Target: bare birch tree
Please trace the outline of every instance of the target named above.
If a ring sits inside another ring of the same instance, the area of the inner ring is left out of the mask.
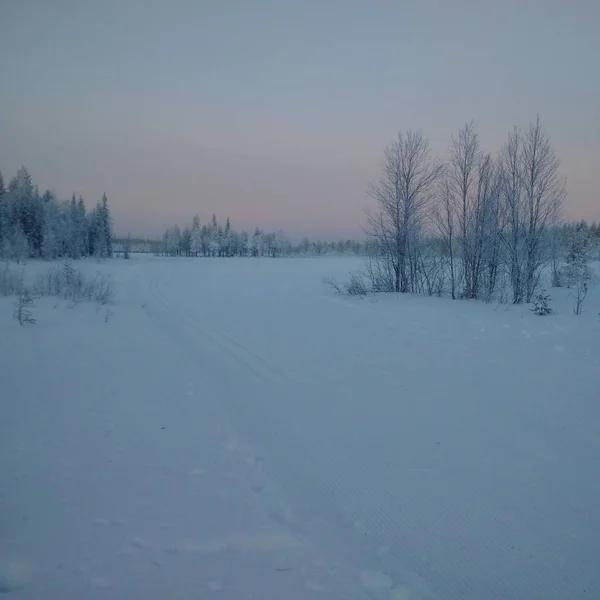
[[[482,216],[481,259],[481,272],[483,299],[488,302],[493,299],[501,273],[502,259],[501,237],[502,233],[501,206],[501,182],[500,171],[497,164],[489,158],[482,163],[484,172],[480,174],[480,179],[486,183],[482,186],[484,197]]]
[[[475,298],[477,284],[473,279],[475,268],[475,241],[473,235],[478,225],[476,221],[478,174],[478,165],[480,161],[480,153],[479,143],[473,122],[467,124],[459,131],[458,136],[452,136],[448,169],[450,189],[454,197],[454,204],[457,210],[457,215],[461,269],[461,277],[463,285],[462,297]]]
[[[420,131],[399,132],[396,140],[386,148],[384,163],[380,180],[368,190],[377,203],[376,211],[368,215],[369,233],[378,241],[381,251],[377,259],[388,264],[393,274],[393,292],[414,292],[417,288],[417,276],[419,268],[419,248],[424,218],[430,198],[443,167],[440,162],[431,158],[428,140]]]
[[[457,209],[448,176],[446,175],[441,179],[438,191],[437,202],[432,212],[433,223],[440,237],[441,245],[441,249],[447,264],[449,274],[450,292],[452,299],[456,298],[457,279],[455,253],[457,227],[456,222]]]
[[[512,302],[516,304],[523,302],[524,298],[524,225],[521,158],[522,134],[516,127],[509,135],[508,139],[500,150],[498,161],[500,170],[502,231],[501,236],[512,293]]]
[[[549,235],[551,228],[557,224],[560,218],[563,204],[566,195],[564,179],[559,174],[559,162],[551,145],[550,141],[541,124],[538,116],[525,135],[522,150],[523,189],[525,220],[526,253],[525,262],[525,301],[530,302],[539,283],[541,269],[549,262]]]
[[[467,279],[470,287],[466,288],[466,298],[479,298],[483,294],[486,300],[490,300],[494,292],[496,283],[500,257],[498,252],[499,236],[497,169],[490,154],[481,154],[478,161],[477,170],[477,187],[470,210],[470,225],[468,233],[469,241],[469,260],[466,266],[470,269]]]
[[[538,117],[525,134],[516,129],[510,135],[500,153],[499,161],[502,171],[502,193],[504,224],[503,242],[506,252],[514,303],[531,302],[539,282],[542,269],[551,259],[551,231],[560,221],[563,202],[566,195],[564,181],[558,172],[559,162]]]

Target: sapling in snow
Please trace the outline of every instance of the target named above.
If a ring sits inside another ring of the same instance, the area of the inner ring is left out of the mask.
[[[20,292],[16,304],[16,309],[13,317],[18,321],[21,326],[35,324],[37,321],[30,310],[33,305],[33,298],[27,288],[23,288]]]
[[[544,288],[538,292],[534,298],[533,302],[533,306],[531,310],[534,314],[542,316],[548,315],[552,313],[552,309],[550,305],[551,297]]]

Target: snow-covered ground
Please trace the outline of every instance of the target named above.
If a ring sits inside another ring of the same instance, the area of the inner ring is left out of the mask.
[[[600,597],[600,291],[591,290],[582,316],[574,317],[569,290],[553,290],[555,315],[539,318],[523,307],[394,295],[350,299],[332,294],[321,277],[343,277],[361,264],[356,259],[162,259],[149,257],[98,264],[91,260],[75,265],[85,271],[111,273],[116,289],[115,305],[68,304],[50,299],[36,300],[36,325],[22,329],[12,317],[14,299],[0,297],[0,591],[19,599],[368,598],[399,600],[446,599],[574,599]],[[30,272],[44,267],[30,263]]]

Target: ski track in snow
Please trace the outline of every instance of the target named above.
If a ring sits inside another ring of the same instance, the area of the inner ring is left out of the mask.
[[[176,539],[164,548],[165,556],[180,560],[189,555],[296,551],[320,553],[331,581],[307,574],[299,597],[362,597],[391,600],[516,599],[558,600],[600,597],[600,575],[596,565],[600,552],[599,479],[594,476],[600,459],[598,391],[600,387],[598,325],[590,320],[587,331],[571,320],[543,321],[519,309],[503,310],[477,303],[418,298],[346,299],[323,293],[320,276],[352,270],[351,261],[156,261],[138,265],[135,281],[125,282],[122,293],[143,309],[146,324],[180,352],[182,369],[196,368],[188,384],[188,399],[204,403],[221,433],[223,451],[237,463],[235,480],[242,480],[271,519],[273,530],[251,536],[232,534],[210,542]],[[164,565],[143,533],[130,532],[125,555],[152,554],[156,569]],[[206,587],[214,597],[247,597],[232,594],[231,576],[211,578]],[[83,570],[91,588],[106,593],[115,584],[101,573]],[[96,527],[124,527],[123,522],[104,516],[95,518]],[[185,471],[193,477],[205,477],[204,467]],[[291,566],[281,563],[276,574],[285,576]],[[195,389],[210,389],[212,394],[197,397]]]
[[[157,278],[152,278],[149,285],[149,291],[153,298],[160,302],[166,310],[177,316],[184,322],[221,349],[226,352],[259,379],[267,381],[285,381],[286,377],[263,358],[237,341],[230,335],[219,330],[198,318],[189,312],[179,309],[173,301],[169,301],[161,290]]]

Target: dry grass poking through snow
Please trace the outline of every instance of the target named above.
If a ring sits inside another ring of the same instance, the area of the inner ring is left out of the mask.
[[[23,271],[19,271],[7,263],[0,271],[0,296],[17,296],[26,291],[32,296],[36,298],[50,296],[59,297],[72,302],[89,301],[97,302],[102,305],[110,304],[114,299],[114,289],[110,275],[98,274],[92,277],[88,277],[73,267],[71,261],[66,261],[58,265],[54,265],[38,275],[30,285],[26,283]]]

